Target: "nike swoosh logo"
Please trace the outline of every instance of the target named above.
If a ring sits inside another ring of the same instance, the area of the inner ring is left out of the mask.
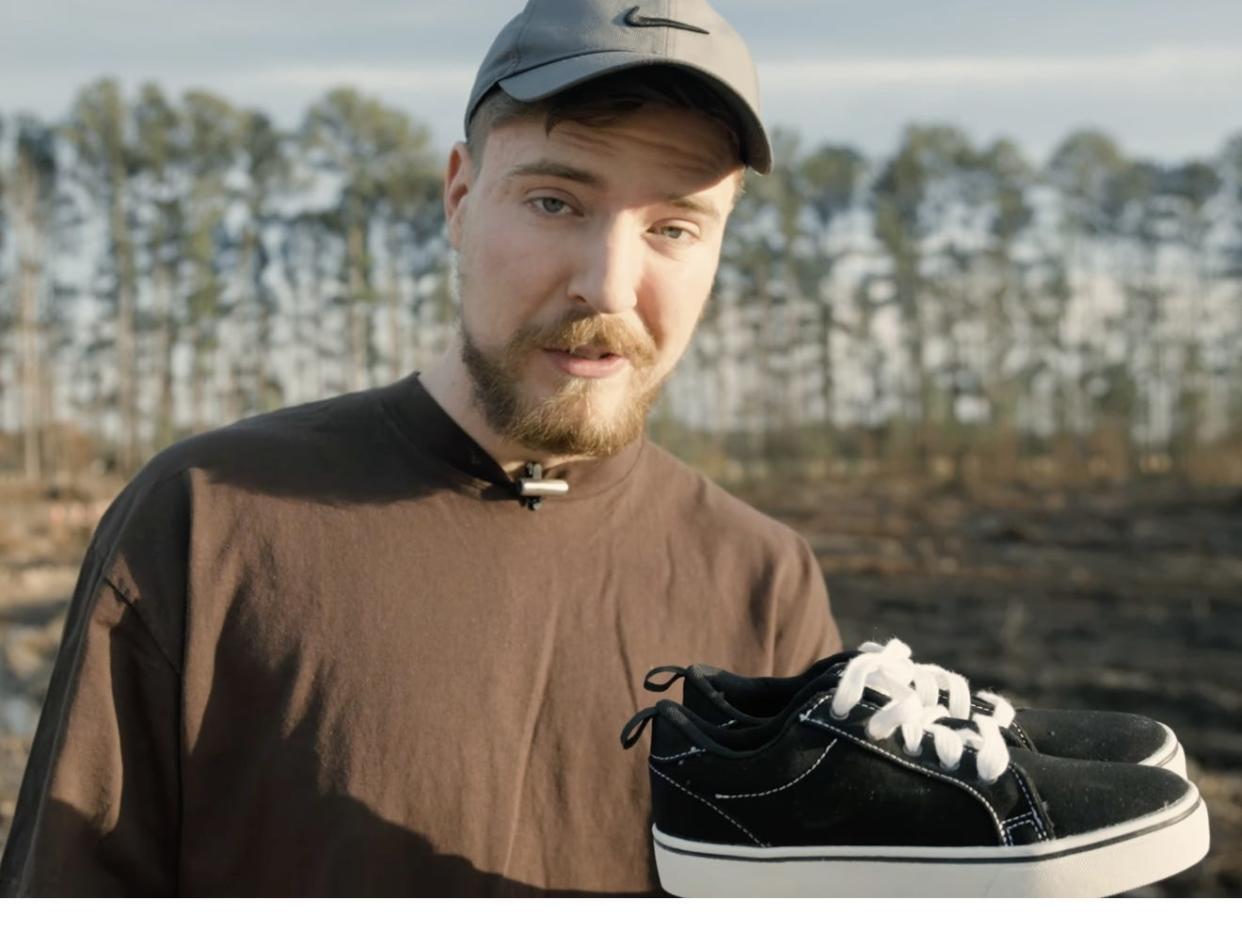
[[[625,24],[634,27],[669,27],[707,35],[711,34],[706,29],[686,23],[670,19],[644,16],[639,13],[640,7],[634,6],[627,11],[623,20]]]

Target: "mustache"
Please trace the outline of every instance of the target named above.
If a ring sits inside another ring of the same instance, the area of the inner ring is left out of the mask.
[[[626,357],[635,367],[650,366],[655,362],[656,350],[654,341],[646,331],[639,333],[616,317],[603,314],[593,314],[586,316],[577,315],[546,325],[528,324],[519,330],[509,344],[506,355],[515,360],[521,359],[531,352],[550,346],[571,347],[589,345],[602,348],[607,352]]]

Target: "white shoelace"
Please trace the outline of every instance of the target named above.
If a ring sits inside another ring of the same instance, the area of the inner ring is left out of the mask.
[[[890,697],[890,701],[867,720],[866,731],[873,740],[883,740],[900,729],[906,754],[914,755],[920,752],[924,733],[931,734],[938,757],[947,771],[956,770],[966,746],[977,751],[976,766],[980,779],[988,783],[994,782],[1009,767],[1009,753],[996,719],[979,712],[969,718],[979,731],[968,727],[954,728],[938,723],[940,719],[954,717],[949,709],[939,704],[938,690],[934,703],[924,702],[924,695],[911,686],[916,682],[910,648],[896,638],[881,647],[864,645],[864,652],[847,663],[830,706],[832,716],[842,720],[862,700],[865,689],[870,688]]]
[[[963,676],[936,665],[909,661],[909,675],[905,682],[912,684],[926,706],[939,705],[941,691],[948,693],[948,708],[951,718],[971,719],[975,713],[972,708],[972,695],[968,680]],[[987,691],[981,690],[976,694],[994,706],[990,715],[1001,728],[1008,727],[1014,720],[1015,708],[1000,695]],[[864,642],[859,649],[865,653],[880,653],[886,647],[875,642]],[[901,644],[896,638],[890,642]]]

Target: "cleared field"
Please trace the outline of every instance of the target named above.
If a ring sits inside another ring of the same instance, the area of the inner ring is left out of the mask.
[[[1166,488],[1124,493],[1040,493],[1000,490],[965,496],[906,485],[866,488],[824,488],[778,499],[758,491],[751,499],[807,536],[818,554],[845,643],[898,636],[912,646],[917,657],[961,672],[978,685],[997,689],[1019,704],[1061,708],[1099,708],[1140,713],[1163,720],[1179,733],[1188,755],[1191,774],[1208,800],[1212,823],[1212,852],[1202,865],[1146,892],[1176,895],[1237,895],[1242,892],[1242,566],[1242,494],[1237,489],[1189,492]]]
[[[1242,492],[1160,490],[1077,494],[1004,490],[963,494],[889,483],[865,486],[805,486],[796,491],[746,490],[745,497],[807,536],[821,560],[845,643],[899,636],[914,648],[916,658],[936,662],[969,676],[975,684],[1001,690],[1018,704],[1133,711],[1159,718],[1178,730],[1212,817],[1213,851],[1203,864],[1143,893],[1155,895],[1237,895],[1242,892],[1242,614]],[[0,842],[4,841],[81,555],[111,491],[67,495],[12,487],[0,489]]]

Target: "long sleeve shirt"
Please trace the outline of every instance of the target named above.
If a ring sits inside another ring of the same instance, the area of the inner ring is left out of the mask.
[[[645,893],[654,890],[645,757],[618,744],[619,728],[649,699],[640,682],[649,666],[702,662],[753,675],[792,674],[839,646],[822,575],[804,539],[748,506],[643,437],[614,456],[551,468],[571,489],[529,510],[499,466],[438,406],[413,374],[392,385],[265,414],[179,442],[153,458],[118,496],[100,522],[84,560],[0,870],[0,891],[9,894],[435,894]]]

